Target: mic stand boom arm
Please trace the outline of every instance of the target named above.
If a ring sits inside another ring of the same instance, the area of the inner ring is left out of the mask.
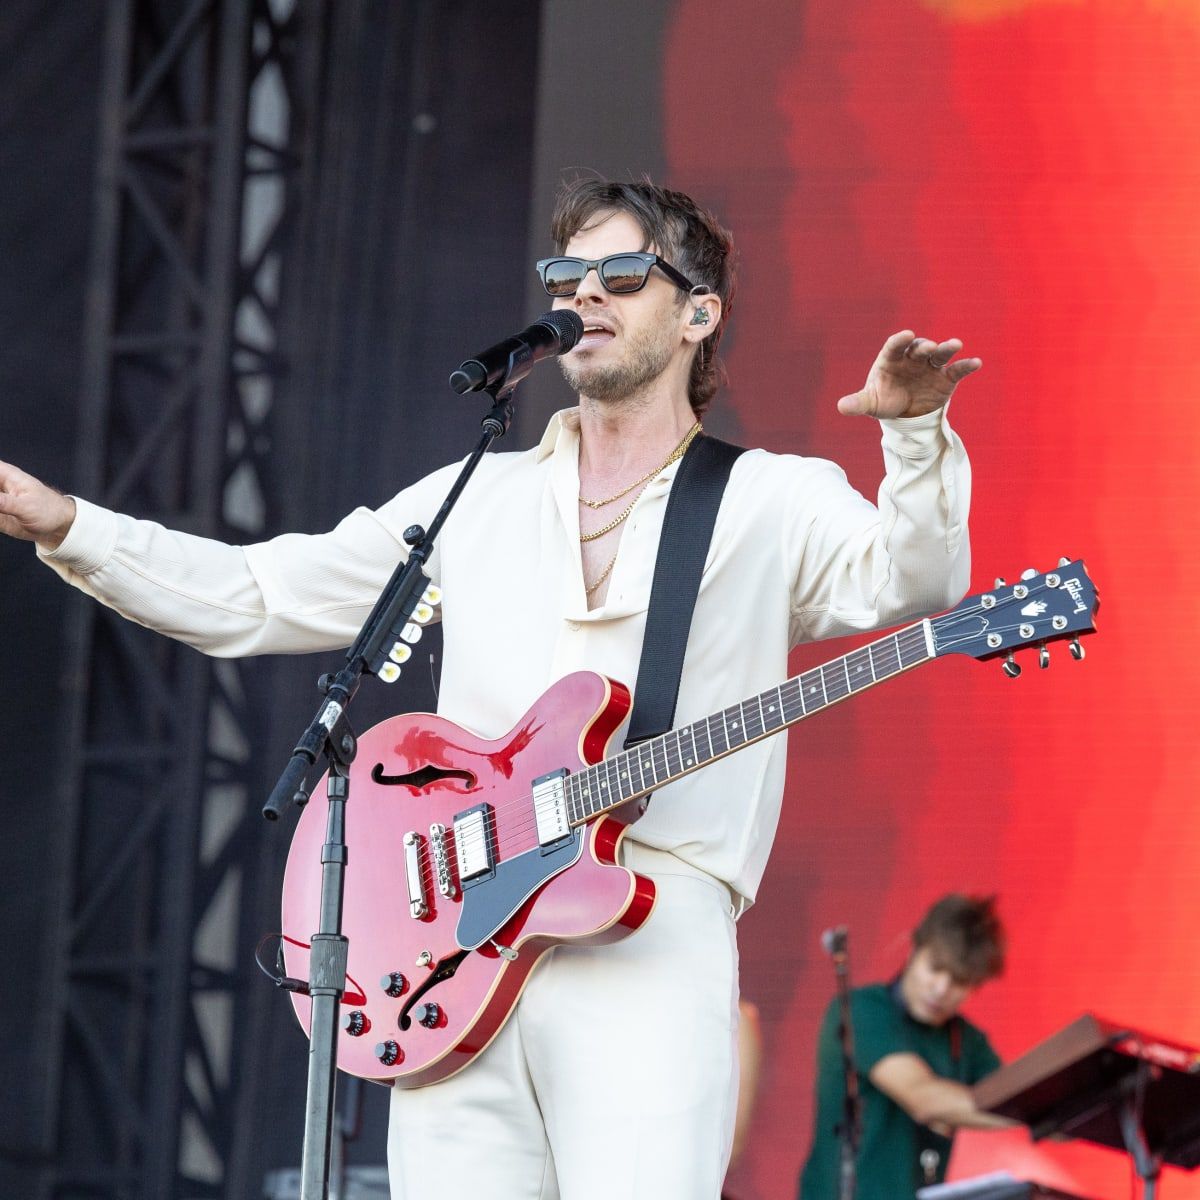
[[[304,777],[320,755],[329,763],[327,786],[328,808],[326,841],[322,849],[319,929],[312,937],[308,991],[311,1001],[310,1038],[300,1200],[328,1200],[337,1060],[337,1014],[345,989],[348,941],[341,931],[347,849],[345,841],[345,808],[349,795],[349,771],[358,743],[345,715],[365,672],[390,682],[399,676],[394,652],[404,644],[405,631],[429,592],[430,582],[423,569],[442,526],[491,443],[508,431],[513,414],[511,396],[517,379],[508,376],[492,391],[493,406],[482,422],[483,432],[427,530],[414,524],[403,535],[411,549],[407,559],[396,568],[346,656],[346,665],[334,675],[322,675],[318,683],[326,698],[299,742],[262,811],[265,818],[275,821],[292,802],[302,805],[308,800]]]

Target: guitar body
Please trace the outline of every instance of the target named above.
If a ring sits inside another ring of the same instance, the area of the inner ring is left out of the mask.
[[[360,736],[346,809],[347,862],[343,919],[349,952],[338,1045],[338,1067],[356,1075],[416,1088],[457,1073],[488,1045],[504,1024],[537,962],[556,944],[597,945],[623,938],[643,924],[654,905],[654,883],[617,864],[619,845],[635,805],[601,815],[551,841],[535,822],[533,782],[564,769],[571,774],[604,758],[610,740],[630,708],[627,688],[595,673],[579,672],[560,680],[500,739],[488,742],[433,714],[409,714],[386,720]],[[288,976],[309,979],[309,939],[319,926],[321,863],[327,812],[322,781],[301,816],[290,847],[283,887],[284,960]],[[291,993],[297,1016],[308,1033],[311,1004],[307,996]]]
[[[500,1031],[538,960],[556,944],[593,945],[616,941],[638,928],[654,908],[653,882],[617,864],[621,838],[650,792],[936,657],[959,653],[982,659],[1006,655],[1005,674],[1020,674],[1014,652],[1038,646],[1040,667],[1050,663],[1046,643],[1071,636],[1071,658],[1085,657],[1079,636],[1091,632],[1098,599],[1081,560],[1061,559],[1053,573],[1023,572],[1020,583],[966,598],[951,611],[900,630],[719,711],[605,758],[609,741],[630,710],[630,693],[620,684],[588,671],[569,675],[550,688],[505,737],[489,742],[433,715],[405,715],[383,722],[359,738],[346,814],[348,853],[343,925],[350,944],[337,1065],[356,1075],[414,1088],[444,1079],[466,1066]],[[294,834],[284,879],[283,942],[287,975],[309,980],[309,939],[319,926],[321,850],[326,838],[326,807],[315,790]],[[296,1013],[308,1033],[310,1000],[293,992]]]

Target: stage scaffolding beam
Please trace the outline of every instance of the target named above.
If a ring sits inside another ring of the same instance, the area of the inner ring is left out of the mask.
[[[126,623],[95,603],[82,599],[72,607],[53,871],[61,885],[36,1023],[46,1062],[36,1194],[44,1200],[81,1196],[143,1200],[258,1196],[262,1171],[247,1143],[257,1135],[251,1107],[261,1065],[262,985],[246,986],[267,835],[258,815],[261,785],[251,761],[265,719],[253,670],[237,662],[212,660]],[[275,485],[266,478],[277,387],[288,366],[278,325],[287,273],[285,256],[300,201],[304,143],[317,93],[325,15],[322,0],[110,0],[107,13],[75,480],[80,495],[190,533],[244,543],[276,532]]]

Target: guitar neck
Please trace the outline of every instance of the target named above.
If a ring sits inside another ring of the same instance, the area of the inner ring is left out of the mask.
[[[640,743],[628,750],[575,773],[568,781],[568,801],[571,825],[579,825],[793,725],[845,699],[934,658],[932,627],[927,619],[863,646],[721,711]]]

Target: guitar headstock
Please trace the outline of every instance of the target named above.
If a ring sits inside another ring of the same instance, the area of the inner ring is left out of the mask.
[[[949,611],[931,620],[935,656],[961,652],[981,660],[1006,655],[1004,670],[1012,678],[1022,671],[1013,654],[1024,646],[1039,646],[1039,666],[1049,666],[1048,642],[1071,638],[1071,656],[1079,661],[1085,654],[1078,637],[1095,631],[1094,617],[1099,605],[1096,590],[1081,560],[1062,559],[1055,570],[1043,574],[1027,569],[1015,585],[998,579],[993,590],[971,596]]]

